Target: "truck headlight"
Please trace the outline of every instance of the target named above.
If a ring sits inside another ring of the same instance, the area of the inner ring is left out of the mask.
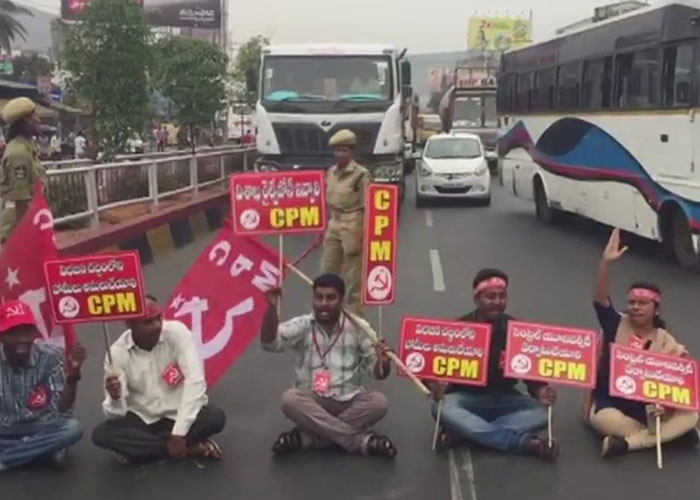
[[[421,162],[419,171],[419,175],[422,177],[428,177],[432,175],[433,171],[423,162]]]
[[[274,172],[278,171],[278,168],[274,166],[262,164],[262,165],[257,166],[256,170],[259,172]]]
[[[401,164],[396,165],[382,165],[375,167],[373,173],[375,179],[383,179],[390,180],[395,178],[400,175]]]

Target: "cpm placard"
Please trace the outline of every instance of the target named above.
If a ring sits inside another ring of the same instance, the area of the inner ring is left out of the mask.
[[[324,231],[327,223],[326,210],[325,173],[320,171],[297,171],[295,172],[273,172],[240,174],[231,176],[231,197],[234,233],[238,235],[253,235],[310,232]]]
[[[369,184],[366,192],[367,210],[365,217],[364,252],[364,267],[362,300],[364,305],[386,305],[394,303],[396,299],[397,281],[397,256],[398,234],[399,190],[398,186],[383,184]]]
[[[700,403],[698,393],[698,362],[695,360],[645,351],[616,344],[611,344],[610,384],[609,391],[612,396],[690,411],[700,411]]]
[[[487,324],[438,320],[419,317],[405,317],[402,326],[399,356],[409,370],[419,378],[466,385],[485,386],[487,382],[489,353],[491,340],[491,325]]]
[[[598,335],[596,331],[543,324],[514,321],[509,321],[504,369],[505,377],[590,388],[595,387],[597,372],[597,343]]]
[[[120,252],[90,255],[46,261],[44,265],[44,273],[54,320],[59,324],[121,320],[145,316],[145,296],[142,272],[138,252]]]

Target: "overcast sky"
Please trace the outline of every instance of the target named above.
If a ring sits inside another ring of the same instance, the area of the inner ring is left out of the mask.
[[[604,0],[497,0],[480,1],[456,0],[228,0],[230,33],[235,42],[241,42],[257,34],[267,35],[276,43],[328,42],[369,43],[386,43],[409,48],[410,53],[459,50],[466,49],[467,25],[469,16],[494,14],[503,15],[528,15],[529,9],[533,11],[534,28],[533,33],[536,41],[552,35],[556,28],[592,15],[594,7],[608,3]],[[20,4],[29,4],[55,13],[59,11],[60,0],[18,0]]]

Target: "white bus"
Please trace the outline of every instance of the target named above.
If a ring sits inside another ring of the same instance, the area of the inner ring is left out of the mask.
[[[537,218],[551,223],[562,211],[574,213],[664,243],[682,266],[700,270],[700,116],[696,116],[700,103],[700,1],[682,0],[644,8],[567,33],[550,40],[504,54],[502,58],[498,101],[500,118],[499,163],[502,184],[519,197],[534,200]]]

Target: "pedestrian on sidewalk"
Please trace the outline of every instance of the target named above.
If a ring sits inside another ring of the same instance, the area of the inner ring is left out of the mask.
[[[322,239],[323,249],[321,260],[321,273],[341,274],[347,285],[347,305],[349,310],[357,314],[362,314],[361,294],[364,218],[366,204],[365,195],[367,186],[371,181],[370,171],[353,160],[357,139],[352,131],[344,129],[332,136],[328,144],[334,149],[336,164],[328,170],[326,179],[327,189],[327,199],[330,215],[327,231]]]
[[[632,285],[628,290],[626,314],[618,313],[609,297],[610,265],[621,258],[628,248],[621,246],[619,229],[614,229],[602,257],[597,273],[593,304],[603,333],[597,385],[587,406],[585,415],[590,425],[604,437],[601,452],[602,458],[609,458],[634,451],[656,447],[655,416],[661,415],[661,443],[677,440],[681,444],[695,448],[700,442],[700,437],[697,430],[698,414],[694,412],[676,410],[615,397],[609,395],[610,371],[610,344],[616,343],[654,352],[688,358],[688,352],[665,328],[665,323],[660,316],[661,293],[659,287],[653,283],[639,282]]]
[[[226,419],[224,412],[208,403],[203,363],[199,355],[193,335],[185,325],[179,322],[163,320],[161,309],[155,298],[148,296],[147,301],[147,313],[144,318],[127,322],[128,330],[110,347],[111,359],[105,358],[105,384],[106,396],[102,407],[108,419],[93,430],[92,439],[96,446],[113,452],[120,463],[155,461],[161,459],[181,460],[187,458],[202,458],[218,460],[222,457],[221,447],[210,437],[223,431]]]
[[[436,419],[439,402],[443,404],[440,423],[441,429],[438,439],[439,448],[445,449],[465,441],[475,442],[485,447],[508,453],[525,453],[546,460],[555,460],[558,454],[558,444],[553,440],[551,447],[547,439],[539,436],[537,432],[547,426],[547,408],[556,402],[556,392],[550,385],[528,381],[524,382],[529,394],[525,394],[516,388],[517,380],[504,377],[504,364],[508,321],[515,319],[506,313],[508,277],[503,271],[496,269],[483,269],[477,273],[472,284],[476,310],[458,319],[466,322],[489,323],[492,327],[492,337],[488,365],[488,382],[486,387],[436,383],[428,384],[433,392],[435,402],[432,408],[432,415]]]
[[[2,205],[2,211],[0,215],[0,244],[4,244],[27,210],[33,197],[36,181],[41,182],[45,189],[47,185],[47,178],[46,171],[40,159],[40,153],[33,140],[33,136],[38,136],[40,132],[40,121],[36,112],[36,105],[30,98],[22,97],[9,101],[2,110],[2,119],[9,125],[8,142],[3,155],[0,176],[0,197]]]
[[[323,274],[313,282],[313,313],[288,320],[280,325],[277,310],[280,293],[279,289],[268,292],[269,306],[263,320],[260,335],[263,348],[271,352],[291,351],[294,355],[296,374],[295,386],[282,395],[282,411],[296,426],[290,431],[281,433],[273,446],[273,453],[280,454],[336,445],[348,452],[388,458],[394,458],[397,451],[390,439],[371,430],[372,426],[381,420],[387,412],[387,401],[385,395],[376,391],[366,391],[362,384],[363,375],[372,375],[379,380],[386,379],[390,373],[390,361],[386,354],[387,348],[384,343],[374,345],[342,311],[345,294],[345,284],[340,276],[333,274]]]
[[[19,467],[45,458],[56,467],[65,466],[67,449],[79,441],[83,432],[79,423],[71,415],[76,398],[78,383],[81,378],[81,368],[86,356],[86,350],[79,344],[75,344],[67,357],[61,348],[47,344],[33,343],[40,337],[35,318],[29,306],[19,301],[9,301],[0,306],[0,471]]]

